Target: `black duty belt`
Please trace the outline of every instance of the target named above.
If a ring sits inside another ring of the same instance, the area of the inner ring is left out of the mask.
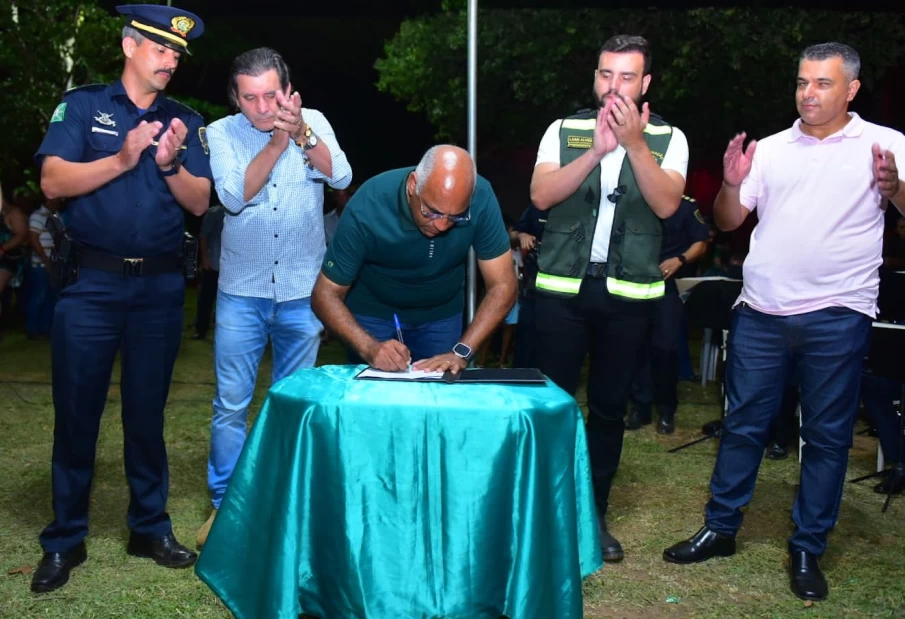
[[[606,262],[590,262],[587,271],[587,277],[594,279],[602,279],[606,277]]]
[[[169,272],[181,271],[181,261],[178,254],[172,254],[142,258],[130,257],[123,257],[99,251],[82,246],[78,248],[76,262],[79,267],[99,270],[133,276],[151,275]]]

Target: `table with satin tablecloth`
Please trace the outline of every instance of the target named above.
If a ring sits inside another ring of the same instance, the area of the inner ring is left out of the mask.
[[[582,579],[602,566],[583,422],[575,400],[550,382],[543,385],[464,384],[354,380],[361,366],[329,366],[299,371],[273,386],[249,436],[195,571],[240,619],[296,619],[301,612],[326,619],[496,619],[502,615],[516,619],[577,619],[582,617]]]

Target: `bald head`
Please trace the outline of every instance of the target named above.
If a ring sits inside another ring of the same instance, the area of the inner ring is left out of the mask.
[[[475,164],[469,153],[460,147],[444,144],[432,147],[425,153],[415,171],[416,181],[416,194],[420,195],[427,189],[429,193],[444,203],[465,206],[469,203],[474,191],[476,179],[476,169]]]

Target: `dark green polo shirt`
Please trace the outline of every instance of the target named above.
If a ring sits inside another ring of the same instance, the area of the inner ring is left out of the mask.
[[[391,320],[395,312],[403,323],[416,324],[448,318],[463,311],[465,272],[468,249],[473,246],[478,260],[490,260],[510,251],[510,245],[498,202],[488,181],[479,175],[471,205],[471,221],[456,224],[444,234],[431,239],[423,235],[416,226],[406,197],[405,182],[413,167],[385,172],[365,182],[347,204],[324,258],[322,269],[325,276],[338,285],[351,287],[346,298],[347,307],[355,314]]]

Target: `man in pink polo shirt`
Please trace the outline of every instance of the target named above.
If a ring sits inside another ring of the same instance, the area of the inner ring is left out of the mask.
[[[797,376],[801,393],[803,451],[800,486],[792,511],[796,529],[789,541],[791,589],[800,599],[824,600],[829,592],[818,562],[837,519],[858,402],[858,388],[872,320],[876,316],[884,214],[889,202],[905,214],[905,183],[900,181],[895,159],[905,160],[905,135],[865,121],[847,109],[859,90],[860,56],[846,44],[828,43],[806,48],[800,59],[795,100],[800,117],[791,128],[744,147],[745,133],[731,140],[724,157],[724,182],[714,206],[715,223],[723,230],[735,230],[756,207],[759,219],[744,266],[744,287],[733,312],[726,371],[729,409],[711,482],[712,497],[706,507],[705,526],[694,536],[663,551],[665,560],[676,563],[694,563],[735,553],[735,535],[742,522],[742,508],[751,501],[771,422],[776,417],[787,376]]]

